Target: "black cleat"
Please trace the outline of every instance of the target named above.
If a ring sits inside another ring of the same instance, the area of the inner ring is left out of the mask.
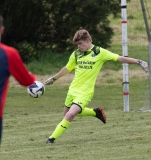
[[[53,144],[55,139],[56,138],[50,138],[45,142],[48,144]]]
[[[93,109],[96,113],[96,116],[94,116],[101,120],[105,125],[106,121],[106,117],[105,114],[102,109],[101,107]]]

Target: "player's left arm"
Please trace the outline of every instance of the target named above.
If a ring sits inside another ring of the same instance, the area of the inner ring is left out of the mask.
[[[146,72],[148,72],[148,63],[142,60],[137,59],[128,57],[120,56],[119,55],[118,60],[119,62],[124,63],[132,64],[136,64],[140,65],[141,68]]]
[[[65,65],[58,73],[54,76],[56,80],[64,76],[70,72],[66,67]]]
[[[49,85],[52,84],[58,79],[64,76],[70,72],[66,67],[67,66],[64,67],[57,73],[53,76],[49,78],[45,81],[45,85]]]
[[[74,69],[75,65],[75,58],[74,53],[72,53],[67,64],[65,65],[67,66],[65,66],[57,73],[56,74],[45,81],[45,85],[49,85],[54,83],[55,81],[63,76],[64,76],[69,73]]]

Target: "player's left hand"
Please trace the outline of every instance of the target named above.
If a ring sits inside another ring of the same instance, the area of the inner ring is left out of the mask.
[[[52,78],[47,79],[44,84],[47,85],[53,84],[53,82],[57,79],[54,77],[50,77]]]
[[[143,70],[147,73],[148,71],[148,63],[142,60],[138,60],[138,62],[137,62]]]

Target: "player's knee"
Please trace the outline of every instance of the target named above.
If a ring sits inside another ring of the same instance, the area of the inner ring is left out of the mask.
[[[64,106],[64,114],[63,112],[64,116],[65,116],[67,112],[68,112],[70,108],[69,108],[66,106]]]
[[[65,119],[70,122],[73,120],[76,115],[75,113],[71,112],[67,112],[65,115]]]

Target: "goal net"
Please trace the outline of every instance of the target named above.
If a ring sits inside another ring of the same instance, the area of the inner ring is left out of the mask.
[[[145,22],[144,21],[142,9],[141,5],[140,0],[132,0],[129,2],[127,2],[127,29],[128,49],[128,56],[131,57],[144,60],[145,61],[149,62],[148,38],[146,30]],[[132,65],[128,65],[129,85],[129,105],[130,111],[151,111],[150,104],[150,82],[149,73],[146,74],[143,70],[141,70],[139,66],[131,64]],[[121,22],[121,14],[119,17],[114,20],[116,21],[111,22],[111,27],[113,27],[115,34],[115,35],[112,40],[114,45],[111,49],[113,49],[110,51],[114,51],[114,52],[122,55],[122,45],[121,47],[122,36],[121,31],[122,33],[122,26],[120,26]],[[144,2],[147,18],[149,24],[150,30],[151,32],[151,8],[151,2],[147,0],[144,0]]]
[[[148,38],[146,30],[145,22],[144,21],[142,9],[141,5],[140,0],[134,0],[127,4],[127,8],[128,28],[128,53],[129,57],[135,57],[146,61],[149,62],[149,57],[148,42]],[[130,91],[130,108],[131,110],[144,111],[149,111],[151,110],[150,105],[150,88],[149,73],[147,73],[147,74],[138,68],[134,68],[134,66],[133,65],[129,65],[129,79],[130,85],[129,83]],[[151,13],[149,9],[151,7],[151,3],[150,2],[149,4],[147,0],[145,0],[144,3],[148,23],[150,23],[151,19],[150,17]],[[132,82],[135,81],[135,83]],[[137,78],[137,83],[136,81]]]

